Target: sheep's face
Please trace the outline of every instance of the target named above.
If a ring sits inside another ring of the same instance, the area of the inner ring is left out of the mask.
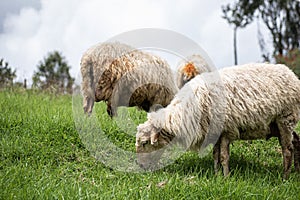
[[[193,63],[188,63],[188,65],[187,63],[183,69],[183,78],[182,76],[183,80],[181,81],[183,81],[183,85],[192,79],[199,74],[198,70],[196,68]]]
[[[162,131],[154,127],[150,124],[146,122],[146,123],[143,124],[138,126],[138,132],[136,136],[136,143],[137,161],[138,163],[143,169],[150,170],[157,168],[158,164],[158,162],[164,150],[163,147],[167,145],[171,140],[173,138],[166,138],[162,137],[161,132]]]

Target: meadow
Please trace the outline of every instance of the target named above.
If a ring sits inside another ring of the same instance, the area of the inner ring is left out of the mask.
[[[0,92],[0,199],[6,200],[11,199],[300,199],[300,175],[293,170],[288,181],[282,181],[282,160],[281,149],[276,138],[272,138],[268,141],[261,140],[253,141],[239,141],[231,145],[231,157],[230,161],[231,171],[230,177],[225,178],[221,175],[214,175],[212,153],[200,158],[197,153],[188,152],[183,155],[172,164],[155,172],[134,173],[118,171],[108,167],[92,155],[85,146],[76,128],[72,108],[72,95],[57,95],[19,89],[8,89]],[[95,111],[106,135],[115,145],[133,152],[135,148],[135,138],[119,129],[115,122],[108,117],[105,111],[105,104],[97,102]],[[146,113],[134,109],[128,109],[136,124],[142,123],[146,118]],[[300,127],[297,127],[298,134],[300,131]]]

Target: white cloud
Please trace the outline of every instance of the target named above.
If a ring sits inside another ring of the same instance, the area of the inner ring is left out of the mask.
[[[33,8],[23,8],[18,15],[8,15],[4,24],[4,31],[0,36],[0,56],[6,59],[12,66],[17,68],[17,74],[20,79],[25,78],[31,79],[32,74],[38,63],[49,51],[58,50],[62,52],[74,69],[71,71],[74,77],[78,69],[81,56],[84,51],[90,46],[97,43],[105,41],[114,36],[120,33],[134,29],[151,27],[152,28],[161,28],[173,30],[185,35],[197,42],[205,49],[216,65],[221,67],[231,65],[232,61],[232,31],[225,21],[221,17],[221,5],[230,1],[212,0],[214,1],[180,0],[163,0],[159,1],[147,0],[112,0],[108,1],[102,0],[41,0],[41,9],[37,10]],[[249,35],[253,34],[255,28],[251,27],[252,32],[240,32],[239,47],[241,60],[254,61],[258,61],[260,52],[257,53],[257,40],[255,36],[249,42]]]

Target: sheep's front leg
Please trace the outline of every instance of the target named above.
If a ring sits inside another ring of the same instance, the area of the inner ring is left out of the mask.
[[[111,104],[109,101],[107,104],[107,111],[108,115],[112,118],[114,115],[111,105]]]
[[[94,98],[92,98],[87,96],[84,98],[83,105],[84,112],[86,115],[87,113],[89,117],[91,115],[94,103]]]
[[[215,174],[217,174],[219,170],[220,164],[220,139],[214,146],[213,151],[214,167]]]
[[[229,153],[230,141],[227,137],[221,136],[220,141],[220,161],[223,168],[223,172],[224,176],[228,176],[229,174],[229,155],[230,155]]]

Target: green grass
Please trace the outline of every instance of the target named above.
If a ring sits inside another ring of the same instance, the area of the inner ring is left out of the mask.
[[[186,153],[178,159],[175,163],[153,173],[130,173],[112,170],[93,157],[82,142],[76,129],[72,109],[72,97],[67,95],[58,96],[30,91],[4,91],[0,92],[0,191],[0,199],[135,199],[300,199],[300,175],[293,171],[288,181],[282,181],[282,161],[279,143],[275,138],[268,141],[243,141],[235,142],[231,147],[231,177],[225,178],[221,175],[215,176],[213,170],[213,161],[211,153],[202,159],[195,153]],[[119,147],[134,152],[134,146],[135,138],[125,133],[105,114],[105,104],[96,104],[97,117],[107,137]],[[129,109],[135,124],[145,121],[145,113]]]

